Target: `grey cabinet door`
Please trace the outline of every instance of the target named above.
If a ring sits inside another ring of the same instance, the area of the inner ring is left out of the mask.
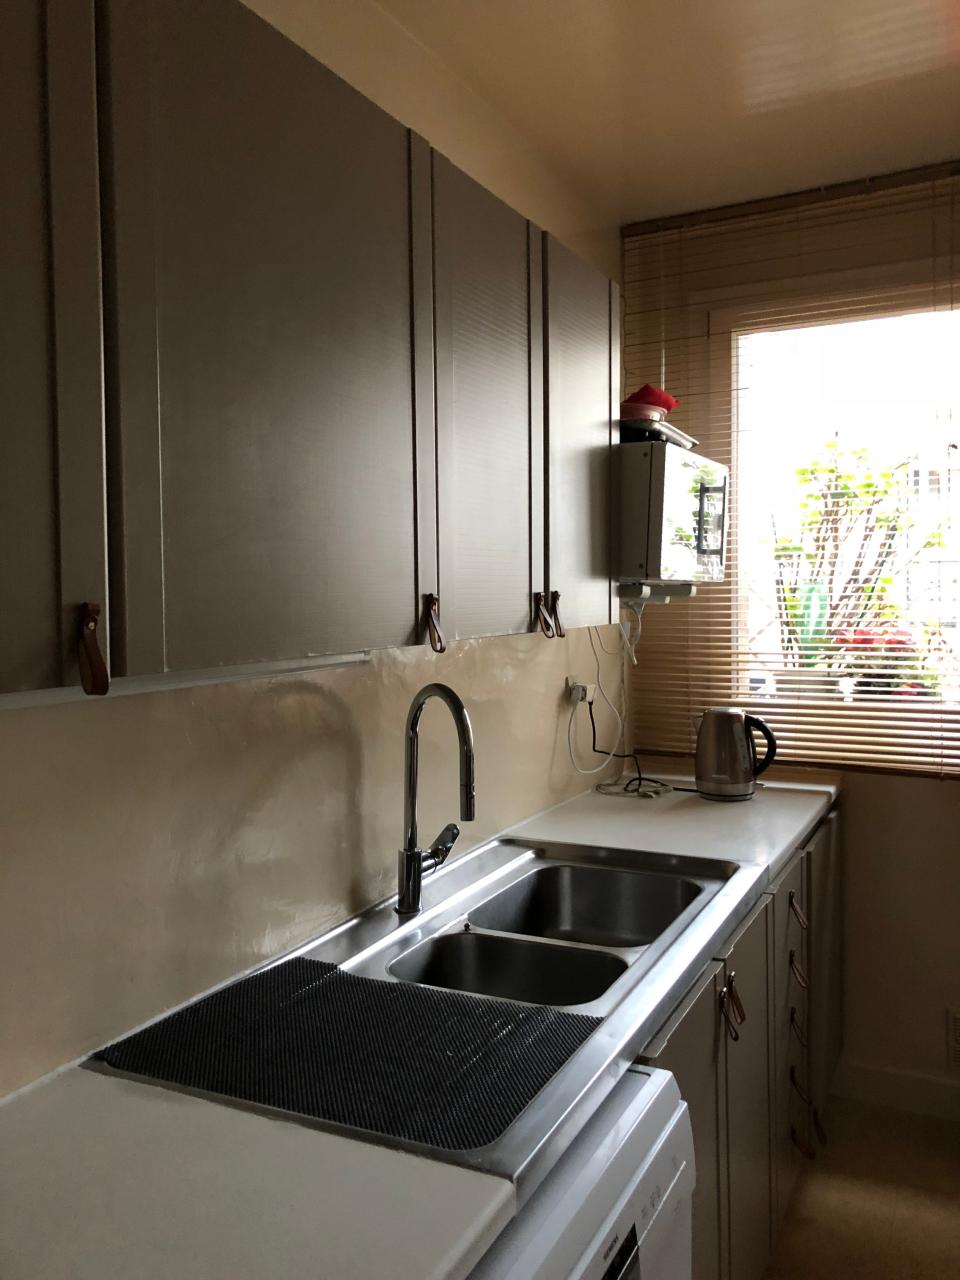
[[[560,592],[559,612],[564,626],[572,628],[611,621],[611,455],[615,400],[619,399],[619,293],[617,287],[549,235],[544,237],[545,346],[545,411],[547,424],[546,573],[549,593]]]
[[[0,508],[0,692],[40,689],[77,681],[76,641],[81,603],[106,604],[106,564],[98,189],[93,0],[8,1],[0,14],[0,150],[4,165],[4,191],[0,209]]]
[[[796,1180],[803,1163],[802,1144],[806,1145],[808,1128],[805,1101],[807,1074],[805,1045],[808,1033],[807,990],[802,984],[807,968],[802,855],[797,855],[777,880],[771,894],[771,942],[774,980],[773,985],[773,1166],[775,1226],[782,1220],[796,1184]]]
[[[760,1280],[769,1260],[771,1249],[771,1135],[770,1120],[771,1048],[769,994],[769,905],[764,898],[747,919],[724,956],[727,986],[734,982],[747,1015],[738,1030],[738,1039],[727,1038],[727,1148],[729,1195],[729,1251],[731,1280]]]
[[[809,964],[809,1089],[812,1100],[815,1129],[819,1128],[842,1050],[843,1031],[842,870],[837,813],[830,813],[805,848],[804,861],[807,877],[806,899],[810,927]]]
[[[415,473],[422,462],[429,490],[432,450],[414,449],[433,433],[413,412],[431,412],[413,379],[412,328],[423,312],[410,276],[424,260],[422,235],[411,245],[411,209],[422,210],[420,193],[411,189],[412,140],[405,129],[235,0],[106,0],[103,38],[109,220],[107,241],[111,484],[117,503],[111,548],[121,661],[126,674],[205,668],[409,643],[416,635],[419,554],[429,576],[431,528],[417,529]]]
[[[719,997],[723,982],[723,965],[718,963],[709,965],[681,1004],[641,1056],[643,1061],[672,1072],[689,1109],[695,1150],[696,1184],[693,1200],[693,1280],[723,1280],[726,1274],[727,1240],[725,1049],[719,1018]]]
[[[531,505],[532,478],[542,491],[541,284],[539,269],[531,273],[531,246],[538,255],[540,236],[524,218],[434,152],[433,191],[435,261],[437,425],[441,619],[449,638],[527,631],[531,623],[531,551],[542,546],[542,500],[534,517]],[[531,464],[531,444],[535,436],[537,453],[535,473]],[[542,568],[538,567],[537,590],[542,587]],[[530,399],[534,383],[538,401]]]

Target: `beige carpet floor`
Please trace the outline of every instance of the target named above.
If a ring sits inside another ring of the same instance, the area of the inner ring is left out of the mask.
[[[768,1277],[777,1280],[960,1280],[960,1124],[913,1116],[838,1099],[831,1106],[828,1127],[831,1142],[806,1169],[787,1214]]]

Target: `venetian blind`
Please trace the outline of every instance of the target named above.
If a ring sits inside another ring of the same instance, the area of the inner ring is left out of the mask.
[[[732,478],[726,581],[699,587],[696,598],[647,609],[630,694],[631,738],[638,751],[688,754],[695,744],[695,718],[706,706],[739,704],[772,725],[783,761],[960,775],[960,436],[960,180],[953,166],[926,180],[708,220],[690,220],[624,234],[624,359],[626,392],[650,381],[682,399],[670,421],[700,441],[700,452],[730,466]]]

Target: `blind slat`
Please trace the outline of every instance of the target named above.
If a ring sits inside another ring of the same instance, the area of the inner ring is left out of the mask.
[[[647,610],[629,695],[631,736],[636,751],[692,751],[695,717],[709,705],[740,705],[772,724],[782,759],[960,776],[960,449],[960,346],[957,300],[960,295],[960,177],[943,176],[929,182],[629,237],[624,240],[624,368],[627,392],[650,381],[682,399],[670,421],[700,441],[700,452],[732,467],[727,581],[703,586],[695,598]],[[816,457],[833,459],[833,473],[812,468]],[[836,374],[837,351],[853,352]]]

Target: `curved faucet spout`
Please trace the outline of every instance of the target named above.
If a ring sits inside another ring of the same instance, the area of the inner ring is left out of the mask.
[[[418,843],[417,806],[419,739],[419,724],[425,704],[433,697],[439,698],[450,710],[458,734],[460,783],[460,816],[462,821],[473,821],[475,814],[475,760],[473,734],[469,715],[461,698],[446,684],[432,683],[425,686],[414,697],[407,718],[405,736],[405,779],[404,842],[399,857],[398,892],[398,914],[414,914],[420,910],[422,874],[440,864],[446,859],[460,831],[452,824],[445,828],[429,850],[419,850]]]

